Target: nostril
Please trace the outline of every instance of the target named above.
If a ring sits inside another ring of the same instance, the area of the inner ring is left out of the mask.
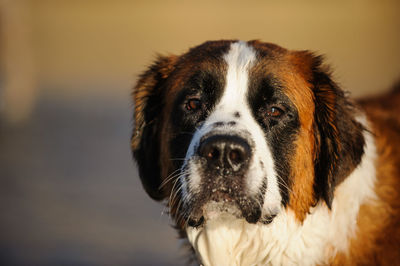
[[[234,164],[238,164],[242,162],[243,160],[243,156],[242,151],[241,151],[238,149],[234,149],[229,152],[229,160]]]
[[[206,159],[207,159],[208,163],[216,164],[220,162],[223,155],[224,147],[225,146],[220,143],[215,141],[211,138],[208,138],[201,143],[199,147],[198,154],[202,157]]]
[[[218,148],[215,147],[213,148],[207,153],[206,157],[211,160],[218,160],[220,156],[220,152]]]
[[[248,160],[250,156],[251,151],[250,150],[250,146],[245,142],[236,142],[236,143],[229,146],[229,150],[227,153],[227,160],[230,166],[234,171],[238,171],[239,170],[245,165]]]

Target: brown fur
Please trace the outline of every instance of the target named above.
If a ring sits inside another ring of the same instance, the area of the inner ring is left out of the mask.
[[[363,99],[360,103],[368,117],[372,125],[372,131],[376,137],[375,139],[378,159],[376,164],[377,170],[377,181],[375,191],[377,195],[378,199],[362,206],[359,213],[357,223],[357,231],[355,237],[351,240],[348,254],[339,254],[332,260],[332,265],[400,265],[400,116],[400,91],[377,98]]]
[[[289,206],[293,211],[297,219],[301,222],[305,219],[310,207],[316,203],[316,199],[314,193],[314,163],[315,145],[313,128],[314,120],[314,98],[310,89],[310,85],[305,77],[308,73],[304,73],[296,69],[297,64],[303,64],[302,59],[295,54],[290,53],[288,60],[292,61],[295,69],[286,69],[284,68],[280,70],[280,75],[284,77],[286,86],[285,91],[298,110],[300,119],[300,132],[296,141],[296,151],[291,163],[292,174],[292,183]]]
[[[176,62],[177,58],[176,56],[162,57],[160,56],[157,60],[155,64],[149,68],[146,72],[142,74],[133,92],[133,100],[135,104],[135,112],[134,110],[135,118],[135,128],[133,132],[133,136],[131,142],[131,147],[133,150],[137,148],[139,144],[142,132],[145,122],[144,114],[144,110],[147,105],[149,96],[155,93],[156,86],[159,79],[166,79],[173,70],[174,63]]]

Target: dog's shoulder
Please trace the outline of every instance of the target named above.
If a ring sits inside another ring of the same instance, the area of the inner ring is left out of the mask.
[[[376,177],[375,192],[378,198],[361,206],[357,221],[358,229],[355,235],[350,242],[349,256],[342,254],[338,254],[335,258],[332,264],[339,265],[358,263],[382,265],[390,261],[392,265],[400,265],[400,259],[398,255],[400,248],[400,81],[391,91],[380,96],[369,97],[358,100],[360,107],[364,110],[369,122],[369,129],[374,137],[376,149]]]

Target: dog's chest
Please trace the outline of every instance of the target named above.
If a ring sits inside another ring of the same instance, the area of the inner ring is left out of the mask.
[[[320,247],[328,247],[327,243],[328,239],[326,229],[329,222],[329,214],[327,213],[315,213],[320,217],[317,219],[325,219],[326,223],[313,224],[311,219],[308,224],[301,226],[297,224],[292,214],[288,213],[279,215],[273,223],[269,225],[259,224],[251,224],[228,215],[222,215],[217,219],[210,221],[203,227],[199,229],[189,228],[187,231],[189,240],[195,248],[204,265],[294,265],[300,263],[303,265],[313,265],[324,262],[324,260],[327,256],[327,250]]]

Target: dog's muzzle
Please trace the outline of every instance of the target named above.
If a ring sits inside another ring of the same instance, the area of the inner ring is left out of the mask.
[[[256,223],[261,218],[261,212],[262,200],[256,195],[250,195],[246,187],[249,169],[252,162],[253,155],[253,146],[250,138],[245,138],[246,134],[239,135],[222,132],[213,132],[203,136],[200,140],[196,150],[194,158],[200,159],[195,161],[201,177],[201,181],[198,189],[185,204],[188,225],[196,227],[201,225],[206,219],[212,219],[222,213],[228,213],[239,218],[243,218],[250,223]]]

